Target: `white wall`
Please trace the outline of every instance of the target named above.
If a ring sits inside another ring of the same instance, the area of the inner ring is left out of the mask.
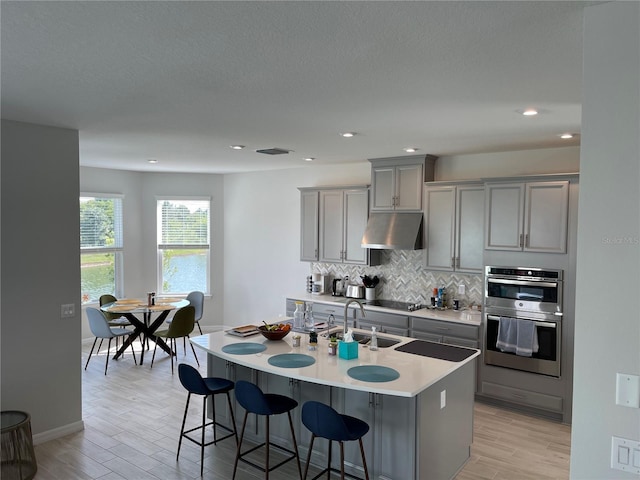
[[[370,181],[370,162],[363,162],[341,166],[312,166],[290,170],[231,175],[225,175],[225,192],[224,319],[226,324],[236,325],[271,318],[285,313],[285,299],[287,295],[303,292],[305,288],[306,276],[310,274],[310,264],[300,261],[300,194],[298,187],[330,185],[368,185]]]
[[[640,4],[636,2],[613,2],[585,8],[581,185],[578,225],[577,292],[576,304],[573,419],[571,458],[571,478],[576,480],[631,479],[639,476],[610,469],[611,439],[613,435],[640,441],[640,410],[616,405],[616,372],[640,375],[640,310],[637,302],[640,290],[640,146]]]
[[[1,316],[1,410],[23,410],[31,414],[31,424],[35,439],[45,431],[55,436],[83,429],[81,404],[80,284],[78,188],[78,131],[56,128],[2,120],[1,228],[3,252],[1,270],[2,295]],[[76,315],[72,318],[60,318],[61,304],[76,305]]]

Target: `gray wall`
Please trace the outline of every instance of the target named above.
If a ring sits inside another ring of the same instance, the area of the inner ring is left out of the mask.
[[[80,296],[79,225],[78,131],[2,120],[1,232],[2,257],[1,274],[2,294],[1,317],[1,408],[23,410],[31,414],[34,435],[47,431],[52,437],[82,428],[81,393]],[[76,315],[72,318],[60,318],[61,304],[76,305]]]
[[[571,459],[571,478],[576,480],[631,479],[639,476],[610,469],[611,439],[613,435],[640,441],[640,410],[615,405],[616,372],[640,375],[640,315],[637,303],[640,290],[640,147],[640,4],[636,2],[613,2],[585,9],[582,130],[581,177],[578,226],[577,291],[576,303],[573,420]]]

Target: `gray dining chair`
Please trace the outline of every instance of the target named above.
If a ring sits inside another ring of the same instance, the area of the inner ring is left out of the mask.
[[[108,346],[105,365],[105,376],[107,372],[110,353],[110,348],[112,339],[131,335],[134,330],[118,327],[110,327],[109,322],[101,310],[91,307],[87,307],[86,312],[90,328],[95,338],[88,358],[84,368],[86,371],[98,339],[101,339],[96,354],[98,354],[102,345],[104,339],[108,339]],[[134,361],[137,366],[137,362],[133,345],[131,345]]]

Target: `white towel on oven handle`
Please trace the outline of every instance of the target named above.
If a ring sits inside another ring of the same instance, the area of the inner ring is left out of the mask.
[[[512,353],[516,353],[517,331],[517,320],[509,317],[500,317],[499,322],[497,340],[495,346],[503,352]]]
[[[516,321],[517,328],[515,353],[520,356],[531,357],[533,353],[538,352],[539,348],[536,325],[535,327],[535,321],[518,319]]]
[[[508,317],[500,317],[496,346],[501,352],[512,353],[521,356],[531,357],[533,353],[537,353],[539,349],[537,334],[537,330],[533,321],[529,320],[525,320]]]

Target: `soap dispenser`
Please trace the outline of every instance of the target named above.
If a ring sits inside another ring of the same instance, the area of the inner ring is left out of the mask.
[[[378,345],[376,327],[372,325],[372,330],[370,342],[369,346],[369,350],[373,350],[374,351],[378,350]]]

